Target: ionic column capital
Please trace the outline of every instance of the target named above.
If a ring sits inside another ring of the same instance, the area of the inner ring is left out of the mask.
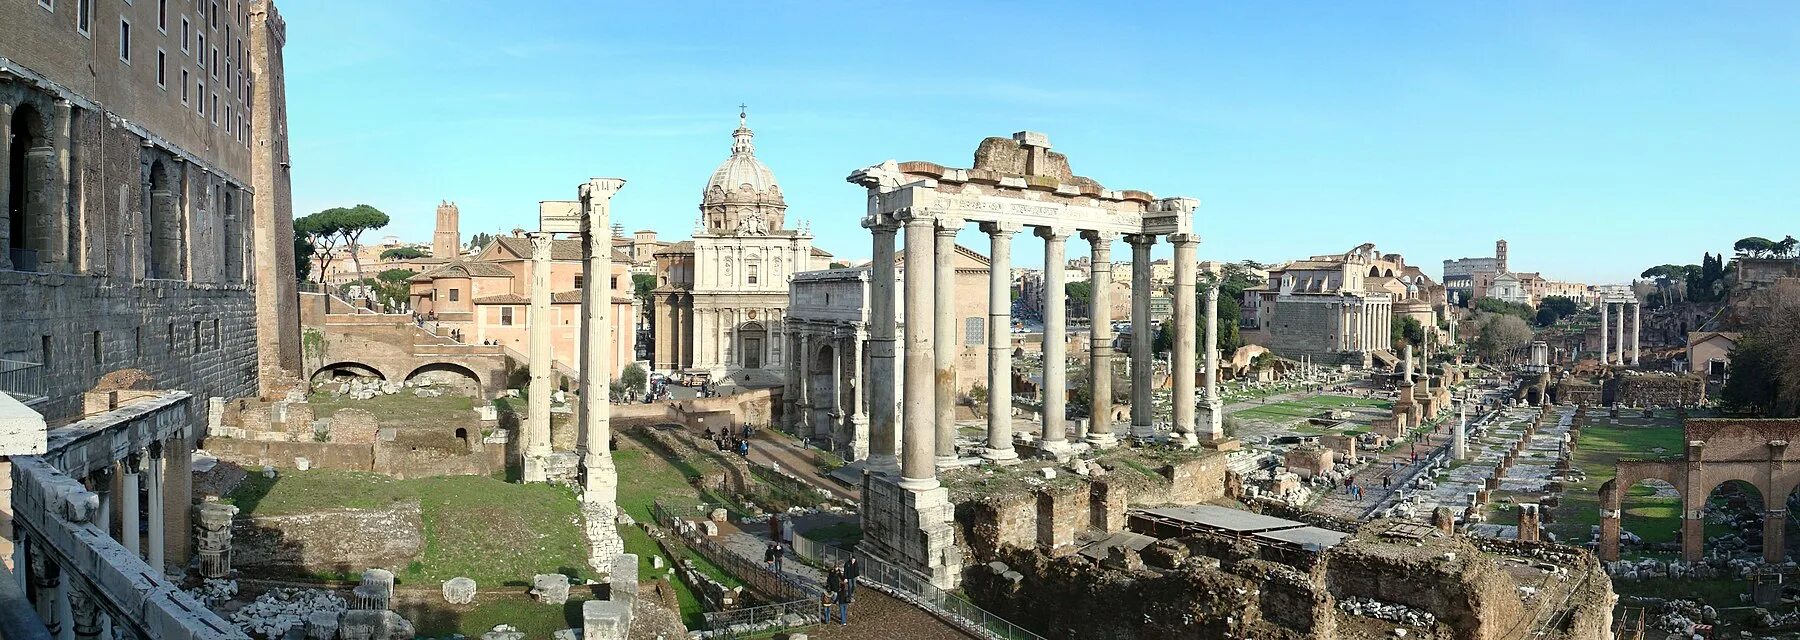
[[[1014,222],[981,222],[979,225],[980,230],[985,233],[996,238],[1006,237],[1010,240],[1010,236],[1022,230],[1024,225]]]
[[[1186,233],[1178,233],[1168,235],[1169,242],[1173,245],[1186,245],[1197,244],[1202,240],[1198,234]]]
[[[1068,227],[1039,226],[1034,228],[1033,232],[1035,236],[1043,238],[1049,242],[1060,242],[1065,241],[1074,235],[1075,229]]]
[[[1157,243],[1157,236],[1153,234],[1125,234],[1124,239],[1126,243],[1136,246],[1148,247]]]
[[[967,226],[967,221],[961,218],[947,217],[936,218],[937,228],[937,234],[944,235],[953,236]]]
[[[1123,234],[1111,231],[1086,230],[1082,230],[1079,235],[1084,239],[1088,240],[1093,246],[1098,247],[1104,246],[1110,248],[1111,243],[1119,239]]]
[[[934,212],[924,207],[907,207],[893,212],[893,218],[901,224],[908,227],[919,226],[935,226],[936,218]]]
[[[886,216],[873,214],[869,214],[862,219],[860,223],[863,228],[870,229],[872,233],[879,234],[893,234],[899,226],[891,216]]]

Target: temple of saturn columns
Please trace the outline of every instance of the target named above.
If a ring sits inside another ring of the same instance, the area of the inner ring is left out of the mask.
[[[549,425],[553,370],[550,331],[553,324],[550,279],[551,246],[555,234],[575,234],[581,239],[584,281],[605,283],[611,274],[610,200],[626,183],[620,178],[594,178],[580,185],[577,201],[540,201],[540,230],[532,235],[531,278],[528,348],[530,379],[528,413],[521,439],[523,479],[527,482],[567,481],[579,487],[592,551],[590,561],[598,571],[610,571],[609,561],[624,549],[613,523],[616,517],[617,475],[610,448],[611,435],[608,387],[609,354],[616,338],[611,335],[609,288],[602,286],[582,287],[578,383],[580,391],[576,415],[578,434],[575,452],[552,451]]]
[[[863,223],[874,239],[871,290],[870,380],[895,379],[896,356],[903,356],[898,417],[892,387],[871,385],[869,458],[864,483],[863,526],[868,547],[944,587],[954,586],[961,563],[951,532],[953,507],[937,476],[940,465],[957,463],[954,442],[952,367],[943,332],[954,308],[953,289],[938,282],[949,269],[925,268],[952,259],[954,233],[971,222],[989,235],[991,248],[988,389],[987,439],[979,458],[1001,465],[1018,459],[1011,425],[1011,374],[1009,271],[1012,238],[1029,226],[1045,247],[1043,429],[1031,448],[1041,455],[1063,458],[1079,447],[1108,447],[1118,444],[1110,421],[1112,338],[1104,291],[1109,290],[1112,241],[1122,238],[1133,247],[1133,327],[1149,327],[1150,249],[1161,235],[1175,247],[1174,372],[1194,372],[1197,252],[1199,239],[1192,229],[1197,199],[1158,198],[1144,191],[1107,189],[1092,179],[1072,174],[1066,157],[1052,151],[1044,134],[1020,131],[1010,138],[990,137],[980,142],[972,169],[951,168],[928,162],[887,162],[852,172],[847,180],[868,190],[868,208]],[[1092,422],[1070,431],[1065,412],[1065,332],[1063,271],[1065,243],[1076,236],[1088,241],[1094,254],[1093,394]],[[1197,430],[1194,376],[1176,374],[1173,387],[1174,423],[1166,441],[1188,447],[1225,441],[1216,399],[1208,399],[1209,419]],[[1151,422],[1150,331],[1134,330],[1130,349],[1132,394],[1131,439],[1146,442],[1163,439]],[[893,273],[896,234],[903,231],[907,261],[902,308],[907,329],[904,348],[897,353]],[[1216,365],[1216,347],[1209,349],[1207,360]],[[1207,304],[1216,305],[1216,289]]]
[[[1601,318],[1600,325],[1600,359],[1602,364],[1638,366],[1639,362],[1641,318],[1641,304],[1634,295],[1606,294],[1600,297]],[[1626,352],[1626,310],[1630,310],[1629,357]]]

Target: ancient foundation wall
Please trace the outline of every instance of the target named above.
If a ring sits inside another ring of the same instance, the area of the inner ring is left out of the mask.
[[[1496,565],[1467,544],[1459,544],[1453,559],[1444,557],[1443,544],[1426,547],[1371,543],[1353,538],[1325,553],[1325,585],[1337,599],[1354,597],[1401,604],[1433,614],[1450,628],[1455,640],[1492,640],[1519,636],[1518,625],[1525,619],[1515,582]]]
[[[1669,376],[1665,375],[1623,375],[1613,381],[1613,400],[1621,405],[1641,407],[1648,406],[1660,406],[1665,407],[1694,405],[1705,397],[1705,379],[1698,375]]]
[[[346,574],[354,575],[367,568],[376,567],[399,571],[422,556],[425,546],[420,505],[415,499],[377,509],[344,509],[291,515],[240,517],[233,521],[233,566],[240,569],[252,570],[262,575],[287,575],[302,576]]]
[[[428,447],[415,447],[402,443],[384,441],[367,444],[300,441],[282,441],[227,438],[210,438],[205,443],[207,451],[220,458],[254,470],[266,465],[282,469],[295,469],[303,458],[309,468],[378,473],[401,479],[457,475],[490,475],[505,468],[504,447],[492,444],[479,451],[464,453]]]
[[[1086,530],[1119,531],[1125,528],[1127,508],[1136,506],[1202,503],[1225,496],[1227,468],[1224,455],[1209,455],[1168,464],[1158,470],[1160,477],[1150,478],[1126,468],[1075,483],[1041,487],[1033,491],[1004,494],[982,494],[956,499],[956,522],[961,531],[960,538],[977,559],[991,559],[1002,548],[1010,546],[1056,548],[1073,544],[1076,535]]]
[[[0,299],[19,302],[0,306],[0,359],[39,363],[46,402],[35,407],[53,424],[79,416],[83,394],[108,372],[129,368],[145,371],[152,379],[149,388],[185,390],[198,398],[255,395],[257,370],[253,292],[247,285],[194,283],[172,280],[144,280],[134,283],[96,276],[0,271]],[[204,420],[204,412],[194,411],[189,419]]]

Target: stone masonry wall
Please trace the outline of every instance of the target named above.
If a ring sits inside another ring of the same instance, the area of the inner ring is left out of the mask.
[[[155,280],[121,286],[117,281],[96,276],[0,272],[0,299],[19,302],[0,306],[0,358],[43,363],[43,385],[49,401],[37,408],[54,424],[79,413],[81,395],[110,370],[137,368],[151,375],[153,388],[184,390],[200,398],[217,396],[231,398],[254,394],[257,370],[253,300],[250,290],[243,284],[204,284]],[[205,412],[194,412],[189,418],[204,425]]]

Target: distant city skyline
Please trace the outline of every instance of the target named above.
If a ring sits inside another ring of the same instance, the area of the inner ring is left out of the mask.
[[[774,170],[788,199],[790,224],[811,220],[816,245],[846,259],[869,256],[862,190],[842,180],[851,170],[891,158],[966,166],[979,139],[1026,129],[1045,133],[1077,172],[1109,186],[1198,198],[1202,259],[1279,261],[1374,243],[1437,276],[1445,259],[1491,255],[1494,239],[1509,239],[1514,269],[1596,284],[1624,282],[1655,263],[1693,263],[1747,235],[1782,236],[1800,192],[1791,150],[1800,147],[1799,45],[1800,6],[1775,3],[1712,7],[1664,3],[1484,7],[1422,3],[1284,6],[1146,6],[1123,11],[1081,4],[945,6],[965,15],[923,28],[878,6],[713,4],[677,13],[655,4],[597,8],[572,1],[522,5],[405,1],[386,3],[310,3],[289,7],[288,76],[297,214],[366,201],[394,216],[389,234],[427,239],[438,200],[460,203],[465,234],[532,226],[538,200],[573,198],[575,183],[595,175],[628,179],[614,205],[614,221],[677,241],[690,235],[703,182],[727,153],[739,103],[748,103],[759,156]],[[1041,244],[1018,242],[1013,266],[1041,266]],[[980,234],[966,230],[962,243],[985,251]],[[1162,33],[1143,25],[1179,25]]]

